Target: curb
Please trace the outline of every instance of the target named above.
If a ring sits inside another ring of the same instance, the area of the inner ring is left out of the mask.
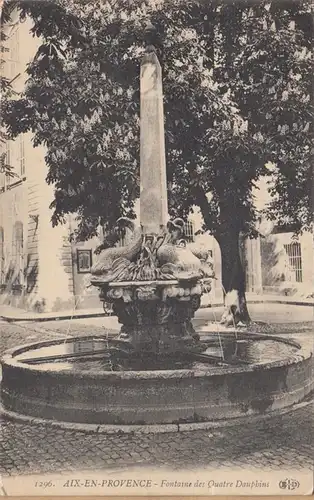
[[[277,300],[273,299],[259,300],[254,299],[252,300],[248,300],[247,303],[250,304],[262,304],[260,303],[269,304],[281,304],[288,305],[307,306],[314,307],[314,301],[310,302],[305,302],[301,300],[290,300],[290,301],[282,299]]]
[[[79,313],[69,314],[64,316],[56,314],[56,316],[49,317],[45,316],[36,317],[32,316],[28,317],[0,315],[0,319],[7,322],[38,322],[57,321],[64,320],[79,319],[101,317],[112,317],[104,312],[92,312],[90,313]],[[314,302],[305,302],[301,300],[290,300],[290,301],[282,299],[269,299],[263,300],[254,299],[246,301],[249,304],[277,304],[288,305],[305,306],[314,307]],[[207,309],[218,307],[223,307],[223,303],[213,303],[206,305],[201,305],[199,309]]]
[[[63,316],[58,315],[50,317],[45,316],[35,317],[33,316],[27,317],[15,316],[17,317],[12,316],[0,315],[0,319],[9,322],[42,322],[55,321],[64,320],[79,319],[99,317],[112,317],[104,312],[96,312],[94,313],[85,313],[71,314]]]
[[[42,425],[72,431],[96,434],[120,435],[125,434],[155,434],[174,433],[217,429],[241,426],[254,423],[258,423],[293,412],[308,406],[314,403],[314,399],[310,399],[279,410],[274,410],[268,414],[237,417],[233,419],[202,422],[162,424],[134,425],[85,424],[57,421],[32,417],[20,414],[7,410],[0,403],[0,416],[14,422],[36,425]]]

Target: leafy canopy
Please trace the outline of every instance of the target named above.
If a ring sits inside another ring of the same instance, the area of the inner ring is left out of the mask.
[[[119,216],[135,217],[134,204],[139,195],[139,69],[143,46],[143,31],[147,22],[152,22],[157,30],[155,41],[163,73],[168,185],[171,215],[186,216],[195,204],[201,208],[205,228],[214,234],[243,232],[254,237],[256,220],[260,215],[255,208],[253,190],[260,176],[270,175],[265,164],[274,163],[273,200],[267,209],[267,215],[280,221],[289,220],[305,227],[310,225],[311,145],[310,127],[312,119],[310,101],[312,68],[310,55],[312,28],[307,0],[279,3],[275,0],[252,3],[244,0],[232,3],[177,0],[95,0],[59,0],[55,2],[24,1],[20,6],[21,17],[30,16],[34,22],[32,32],[42,40],[35,58],[27,68],[29,77],[26,89],[20,99],[7,102],[4,108],[4,118],[11,136],[30,130],[34,133],[34,145],[43,144],[47,147],[46,159],[49,169],[47,181],[55,186],[53,225],[62,222],[67,214],[75,213],[79,222],[77,238],[86,239],[95,234],[99,223],[111,230]]]

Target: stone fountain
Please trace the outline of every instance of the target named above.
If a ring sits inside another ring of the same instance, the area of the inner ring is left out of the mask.
[[[113,303],[113,309],[122,325],[121,332],[116,344],[134,353],[145,354],[168,355],[198,349],[197,336],[191,323],[194,313],[199,307],[202,293],[210,290],[212,270],[206,261],[208,254],[192,245],[188,245],[184,238],[184,221],[178,218],[168,222],[168,211],[164,129],[163,98],[161,68],[153,46],[149,45],[142,60],[140,82],[141,107],[140,166],[140,214],[141,234],[125,247],[104,250],[92,271],[94,277],[90,283],[100,288],[102,300]]]
[[[92,336],[48,341],[15,348],[5,354],[2,360],[2,407],[5,414],[12,418],[20,417],[53,423],[68,422],[93,426],[98,432],[102,424],[165,424],[229,419],[255,414],[260,415],[298,403],[313,390],[313,359],[311,346],[303,342],[266,335],[250,335],[236,330],[222,334],[203,331],[201,336],[194,330],[193,317],[200,305],[202,293],[210,291],[212,270],[205,252],[186,242],[184,235],[184,223],[182,219],[168,220],[162,81],[160,64],[153,46],[148,45],[141,64],[140,211],[141,232],[127,246],[107,249],[101,253],[92,271],[92,284],[100,289],[100,299],[111,303],[122,327],[119,335]]]

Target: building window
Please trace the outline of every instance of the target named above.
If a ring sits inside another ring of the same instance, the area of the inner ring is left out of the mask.
[[[10,75],[12,79],[16,77],[18,73],[19,67],[20,46],[19,41],[19,30],[18,28],[11,34],[10,41]]]
[[[19,155],[20,171],[20,175],[23,177],[25,174],[25,154],[24,137],[22,133],[19,138]]]
[[[23,243],[23,223],[19,221],[14,224],[13,232],[12,251],[12,263],[14,267],[14,273],[15,277],[14,284],[19,285],[23,285],[24,281],[24,266]]]
[[[77,272],[80,273],[88,273],[91,271],[92,263],[92,250],[78,249],[77,250]]]
[[[6,181],[6,176],[5,172],[0,170],[0,193],[4,191],[5,191]]]
[[[7,166],[10,168],[10,172],[12,170],[11,159],[11,146],[10,141],[7,141],[6,144],[6,162]],[[5,173],[5,187],[10,185],[11,183],[12,175],[8,173]]]
[[[5,283],[5,264],[4,245],[4,230],[1,226],[0,228],[0,285],[6,284]]]
[[[0,182],[0,191],[12,187],[17,184],[25,178],[25,145],[24,134],[21,134],[18,139],[14,141],[8,140],[6,141],[4,158],[1,158],[2,171],[5,167],[9,169],[3,173],[4,181],[3,178]]]
[[[293,278],[293,281],[298,282],[303,282],[302,275],[302,265],[301,250],[301,246],[299,242],[294,242],[283,246],[288,258],[288,262],[289,270]]]
[[[194,234],[195,231],[194,224],[192,221],[186,221],[184,225],[184,233],[185,239],[189,242],[194,242],[195,239]]]
[[[101,226],[100,235],[100,237],[104,240],[108,238],[109,236],[109,240],[108,242],[112,241],[112,246],[122,247],[126,245],[128,243],[129,239],[128,229],[122,230],[122,228],[116,236],[114,231],[106,231],[105,226]]]
[[[122,247],[126,245],[126,233],[122,231],[120,231],[120,236],[117,246]]]

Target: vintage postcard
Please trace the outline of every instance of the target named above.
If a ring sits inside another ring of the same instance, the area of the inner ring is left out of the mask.
[[[9,0],[1,3],[0,246],[1,453],[0,462],[1,492],[2,496],[108,496],[309,495],[313,494],[314,276],[313,211],[313,12],[309,0]]]

